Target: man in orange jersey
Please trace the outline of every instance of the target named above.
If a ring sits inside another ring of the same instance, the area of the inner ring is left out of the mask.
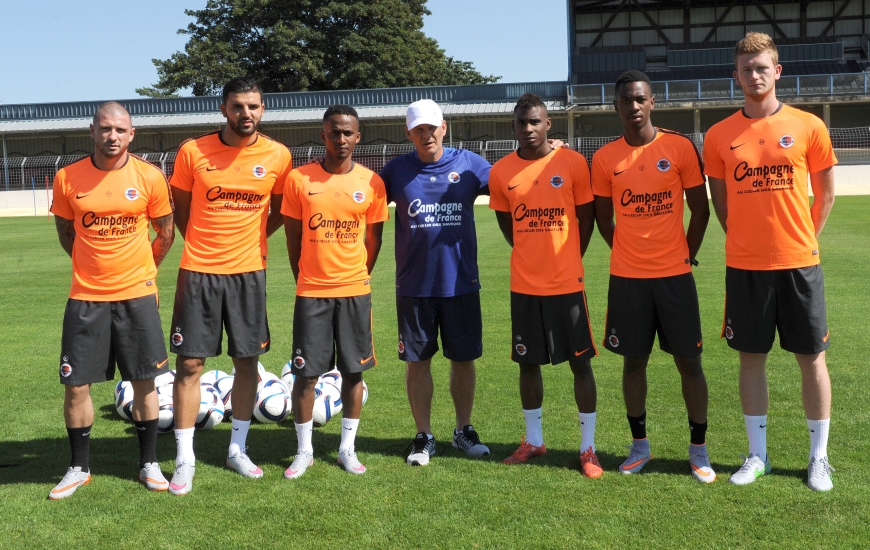
[[[172,325],[171,350],[177,354],[174,402],[177,449],[176,468],[169,491],[180,496],[191,491],[194,469],[193,434],[200,401],[200,377],[206,358],[221,355],[222,325],[226,328],[228,344],[227,351],[235,366],[232,431],[226,466],[248,478],[262,478],[262,470],[247,457],[245,444],[258,383],[257,358],[269,350],[270,338],[266,310],[266,283],[267,237],[281,226],[280,206],[286,177],[292,168],[291,157],[286,147],[259,133],[257,129],[265,108],[260,87],[252,78],[236,78],[224,85],[221,111],[228,123],[222,130],[184,142],[179,149],[170,183],[176,206],[176,224],[186,240],[178,277]]]
[[[568,362],[574,375],[574,390],[581,426],[580,465],[584,475],[595,479],[603,473],[595,453],[596,387],[589,359],[597,354],[590,327],[584,290],[582,258],[594,228],[594,211],[588,164],[582,155],[567,149],[553,149],[546,139],[551,125],[545,105],[537,95],[525,94],[517,100],[512,127],[520,143],[519,150],[495,163],[490,174],[490,208],[495,210],[500,229],[511,246],[511,277],[512,359],[519,364],[520,395],[525,418],[526,434],[520,447],[503,462],[510,464],[522,463],[546,453],[542,432],[543,385],[540,364]]]
[[[140,481],[151,491],[166,491],[169,485],[160,470],[156,457],[158,400],[153,378],[169,370],[166,347],[158,310],[156,281],[157,267],[165,257],[174,239],[172,207],[165,178],[160,170],[127,152],[135,132],[129,112],[120,103],[108,102],[97,108],[90,131],[95,143],[94,154],[60,170],[54,180],[52,209],[61,246],[72,259],[72,283],[63,323],[60,380],[65,387],[64,416],[72,453],[70,467],[62,480],[48,495],[53,500],[69,497],[81,486],[90,482],[89,445],[94,415],[90,384],[114,379],[116,361],[123,380],[131,382],[133,393],[132,415],[140,445]],[[157,232],[154,242],[149,243],[149,221]]]
[[[336,366],[342,375],[341,397],[343,409],[342,428],[338,462],[350,474],[363,474],[367,469],[357,458],[354,445],[363,399],[362,373],[376,365],[372,337],[372,310],[370,276],[381,248],[383,223],[389,218],[384,183],[378,175],[353,161],[352,153],[360,138],[358,115],[354,109],[346,105],[333,105],[324,112],[321,137],[327,148],[322,163],[312,163],[290,172],[282,206],[290,265],[297,283],[293,325],[293,372],[296,377],[292,392],[292,403],[298,446],[297,456],[285,472],[286,479],[299,478],[313,462],[312,434],[315,387],[319,376]]]
[[[623,356],[623,393],[633,442],[629,456],[618,468],[624,474],[639,473],[651,457],[646,431],[647,367],[656,333],[662,350],[672,355],[682,380],[683,397],[688,411],[690,433],[689,460],[692,475],[700,482],[709,483],[715,480],[706,447],[708,392],[701,361],[702,337],[698,299],[692,271],[710,216],[705,183],[699,155],[692,141],[682,134],[654,127],[649,116],[655,102],[648,76],[633,69],[622,74],[616,81],[614,105],[624,125],[624,136],[600,148],[593,157],[592,182],[599,231],[612,250],[604,347]],[[683,226],[683,193],[691,212],[688,233]]]
[[[726,293],[725,316],[722,334],[730,347],[740,352],[739,390],[749,442],[749,455],[730,482],[741,485],[750,483],[771,470],[766,445],[768,390],[765,363],[778,329],[781,347],[794,354],[802,374],[802,396],[810,437],[808,484],[812,490],[832,490],[831,469],[826,455],[831,405],[831,390],[825,355],[829,340],[818,240],[834,201],[833,167],[837,162],[826,127],[818,117],[784,105],[776,98],[775,84],[781,73],[776,46],[767,34],[748,33],[736,46],[734,76],[744,92],[745,108],[710,128],[705,138],[704,161],[716,214],[726,234]],[[808,203],[808,175],[815,199],[811,208]]]

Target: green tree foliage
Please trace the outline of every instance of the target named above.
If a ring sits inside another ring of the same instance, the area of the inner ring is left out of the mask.
[[[501,77],[481,75],[472,64],[447,57],[436,41],[422,33],[423,16],[429,14],[425,0],[209,0],[203,10],[185,10],[186,14],[197,20],[178,32],[188,35],[189,40],[183,52],[177,52],[165,60],[153,59],[160,80],[153,86],[136,89],[138,93],[152,97],[165,97],[191,87],[195,96],[219,93],[224,83],[233,77],[250,75],[256,78],[267,92],[375,88],[457,84],[477,84],[495,82]]]

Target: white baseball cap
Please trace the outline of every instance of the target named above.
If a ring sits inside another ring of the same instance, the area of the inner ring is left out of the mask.
[[[423,99],[410,104],[406,113],[406,126],[410,130],[421,124],[425,124],[435,126],[440,126],[444,120],[442,112],[439,106],[432,99]]]

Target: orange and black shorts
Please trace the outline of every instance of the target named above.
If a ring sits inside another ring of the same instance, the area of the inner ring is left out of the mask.
[[[569,294],[549,296],[537,296],[511,292],[512,346],[512,361],[523,364],[557,364],[570,360],[587,360],[597,355],[597,349],[594,345],[584,291]]]

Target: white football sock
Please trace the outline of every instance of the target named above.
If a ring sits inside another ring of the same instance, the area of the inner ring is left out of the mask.
[[[757,455],[765,462],[767,459],[766,438],[767,422],[767,415],[757,416],[744,415],[745,425],[749,441],[749,453]]]
[[[580,451],[581,453],[586,451],[591,447],[593,452],[596,451],[594,442],[596,422],[596,412],[590,413],[584,413],[578,412],[581,432],[581,440]]]
[[[359,422],[359,419],[342,418],[342,425],[341,440],[339,449],[339,453],[353,448]]]
[[[250,425],[250,420],[244,421],[233,418],[232,423],[231,441],[229,446],[228,457],[232,457],[245,451],[246,439]]]
[[[313,420],[303,424],[295,423],[295,427],[297,435],[298,447],[298,452],[300,453],[305,452],[313,455],[312,437],[313,427]]]
[[[813,420],[807,419],[807,423],[810,434],[810,459],[820,459],[827,456],[827,445],[830,423],[830,419],[820,420]]]
[[[538,408],[531,410],[523,410],[526,430],[525,441],[534,446],[539,447],[543,445],[542,424],[542,408]]]
[[[184,429],[175,429],[175,434],[177,449],[176,466],[186,463],[192,464],[195,463],[195,455],[193,449],[193,440],[195,427]]]

